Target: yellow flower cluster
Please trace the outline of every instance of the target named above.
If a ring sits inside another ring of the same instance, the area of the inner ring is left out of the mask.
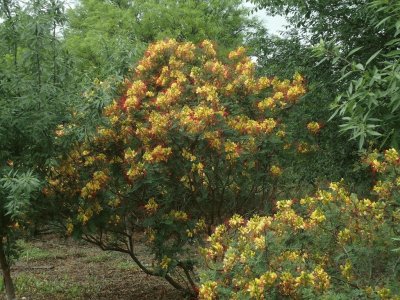
[[[210,60],[205,63],[204,68],[219,79],[219,78],[226,79],[228,78],[229,72],[227,66],[226,66],[219,61],[217,60]]]
[[[187,61],[190,61],[194,59],[195,55],[195,50],[196,48],[194,44],[189,42],[179,44],[176,50],[176,56],[180,59]]]
[[[308,129],[310,133],[314,134],[318,134],[319,133],[321,129],[321,125],[317,122],[313,121],[314,122],[309,122],[307,125],[307,129]]]
[[[390,232],[394,235],[399,226],[400,210],[392,197],[395,184],[389,185],[387,180],[377,181],[374,191],[378,192],[385,184],[387,191],[386,196],[380,195],[380,200],[360,199],[346,190],[343,182],[331,183],[329,189],[318,191],[315,196],[305,197],[299,201],[283,200],[276,203],[277,212],[271,217],[254,216],[247,221],[239,215],[235,215],[224,225],[218,226],[208,240],[209,245],[201,250],[209,268],[216,269],[213,278],[219,279],[213,282],[213,297],[226,296],[231,299],[268,299],[274,295],[296,299],[302,298],[302,293],[307,288],[307,294],[311,292],[318,298],[331,291],[332,283],[331,276],[340,277],[344,284],[356,285],[367,294],[382,299],[398,299],[389,288],[384,287],[385,279],[379,283],[380,272],[366,268],[366,272],[375,272],[377,281],[375,289],[369,286],[370,282],[361,277],[355,268],[365,268],[362,253],[373,251],[382,259],[388,259],[393,252],[388,249],[382,257],[382,248],[374,248],[379,243],[385,247],[390,244],[394,247],[389,237],[384,235]],[[397,152],[389,149],[382,158],[378,155],[372,159],[386,164],[385,172],[389,172],[391,167],[399,168]],[[321,245],[322,249],[329,249],[329,252],[321,253],[317,244],[321,241],[330,242],[326,245]],[[357,251],[356,245],[360,248],[361,253],[356,261],[354,253],[350,256],[348,251]],[[200,286],[200,298],[206,291],[205,285]],[[311,242],[303,242],[305,237],[309,238]],[[300,249],[296,247],[297,243],[303,244]],[[286,244],[290,240],[294,244]]]
[[[188,220],[188,216],[186,212],[182,211],[180,211],[172,210],[169,214],[171,218],[178,221],[185,222]]]
[[[93,198],[97,192],[101,190],[102,186],[107,182],[109,178],[107,174],[105,173],[108,171],[97,171],[93,173],[93,178],[82,188],[81,193],[81,197],[86,198]]]
[[[156,100],[153,105],[157,108],[160,109],[160,108],[165,110],[166,109],[177,102],[179,100],[182,93],[182,87],[176,82],[175,82],[171,84],[171,86],[164,92],[160,92],[157,97]]]
[[[216,291],[217,283],[213,281],[207,281],[200,287],[199,292],[199,299],[202,300],[214,300],[217,298],[216,295]]]
[[[172,259],[166,256],[163,256],[163,257],[160,263],[160,268],[164,270],[168,270],[170,264],[172,260]]]
[[[143,160],[147,162],[152,163],[166,162],[172,153],[172,149],[169,147],[164,147],[160,145],[158,145],[153,149],[149,151],[146,151],[143,156]]]
[[[254,299],[265,299],[264,294],[265,289],[267,289],[272,286],[275,282],[278,276],[275,272],[268,272],[250,282],[247,291],[248,291],[250,296]]]
[[[209,102],[214,105],[218,105],[219,103],[219,98],[217,90],[217,87],[209,83],[205,84],[205,85],[197,87],[196,92],[201,98]]]
[[[396,149],[392,148],[387,150],[386,150],[384,154],[385,161],[389,164],[396,165],[396,164],[400,164],[400,159],[399,154]]]
[[[233,160],[239,157],[240,155],[240,146],[236,143],[229,140],[228,141],[224,143],[224,147],[226,154],[226,156],[227,160]]]
[[[254,63],[245,54],[245,49],[240,47],[229,54],[227,64],[217,59],[214,43],[205,40],[198,47],[192,43],[181,43],[170,39],[150,44],[143,59],[138,63],[132,80],[126,80],[126,93],[104,110],[114,128],[99,128],[96,140],[99,144],[106,144],[110,142],[121,142],[128,145],[123,158],[130,166],[126,173],[129,179],[133,180],[146,174],[146,165],[166,161],[172,156],[173,147],[169,144],[171,139],[174,139],[178,128],[180,134],[198,135],[208,143],[210,149],[221,153],[224,149],[228,160],[239,159],[243,152],[255,152],[261,143],[264,134],[270,134],[277,126],[277,121],[271,117],[265,118],[265,108],[275,109],[278,102],[294,102],[305,93],[303,78],[297,73],[292,81],[265,77],[255,78]],[[251,114],[255,119],[250,118],[244,109],[231,115],[231,104],[248,101],[250,95],[258,95],[273,102],[275,106],[265,105],[265,101],[258,102],[258,106],[262,108],[262,112],[256,110]],[[132,151],[129,144],[133,142],[140,145]],[[235,92],[240,93],[240,97],[235,97]],[[282,130],[278,136],[285,136]],[[88,166],[94,163],[88,159]],[[234,133],[228,129],[234,129]]]
[[[239,116],[237,117],[228,119],[228,125],[239,132],[243,134],[251,135],[252,136],[257,135],[261,133],[267,133],[265,134],[271,133],[274,128],[276,127],[277,123],[273,118],[268,118],[260,122],[261,121],[252,120],[245,116]]]
[[[238,48],[237,49],[232,51],[228,54],[228,58],[231,59],[235,59],[242,58],[246,53],[246,48],[245,48],[242,46]]]
[[[272,96],[267,97],[263,100],[258,103],[259,110],[263,111],[267,109],[274,110],[279,107],[280,108],[285,108],[288,104],[297,102],[300,97],[305,94],[306,90],[305,90],[303,82],[304,80],[301,75],[297,74],[293,78],[292,82],[288,81],[289,80],[279,81],[276,77],[272,80],[261,78],[259,83],[261,87],[272,85],[273,91]]]
[[[152,111],[149,116],[148,120],[151,126],[149,132],[147,132],[147,135],[152,137],[161,138],[167,134],[170,124],[170,115],[168,114],[162,114],[155,111]]]
[[[130,163],[134,162],[135,159],[138,153],[134,150],[133,150],[130,148],[129,148],[125,150],[125,154],[124,157],[127,162]]]
[[[205,41],[201,42],[200,46],[203,50],[206,55],[210,57],[214,57],[216,56],[216,52],[214,46],[212,42],[208,40],[203,40]]]
[[[137,164],[133,164],[132,163],[126,174],[130,180],[133,180],[146,174],[145,168],[143,163],[141,162]]]
[[[281,175],[283,171],[282,170],[279,166],[273,165],[270,168],[270,172],[273,176],[277,177]]]
[[[159,206],[160,205],[156,202],[154,197],[152,197],[152,199],[151,197],[145,206],[145,210],[146,208],[147,213],[152,214],[156,212]]]

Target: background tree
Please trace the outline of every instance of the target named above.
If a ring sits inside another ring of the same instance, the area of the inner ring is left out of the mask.
[[[341,94],[334,104],[337,114],[342,117],[342,131],[348,131],[351,138],[357,140],[360,148],[365,145],[365,140],[373,141],[377,140],[380,146],[397,146],[398,140],[397,129],[398,125],[396,116],[391,114],[397,111],[397,83],[393,74],[397,72],[397,54],[398,42],[395,38],[397,35],[398,5],[397,1],[377,1],[365,0],[343,1],[314,1],[280,0],[254,0],[253,3],[273,14],[282,14],[286,16],[292,28],[298,28],[297,33],[303,44],[317,45],[321,39],[326,41],[316,48],[319,54],[323,48],[326,56],[323,60],[329,60],[332,64],[328,71],[331,75],[331,83],[344,75],[341,81],[336,83],[336,89],[331,95],[332,99]],[[323,85],[330,81],[320,80]],[[361,77],[355,73],[362,73]],[[365,71],[367,64],[369,69]]]
[[[341,70],[342,76],[340,80],[348,85],[347,90],[338,96],[334,104],[335,114],[343,118],[342,131],[350,132],[352,139],[359,140],[359,148],[363,147],[366,141],[373,142],[375,147],[385,148],[389,146],[399,148],[400,137],[399,133],[400,81],[399,77],[400,41],[398,37],[400,33],[400,5],[395,1],[372,1],[369,6],[371,22],[379,30],[391,36],[391,40],[381,44],[379,49],[369,57],[360,59],[356,53],[364,51],[364,47],[356,48],[347,56],[341,55],[340,46],[331,48],[322,42],[318,50],[328,57],[344,62],[345,66]]]
[[[111,74],[125,75],[128,69],[141,55],[148,44],[157,40],[167,38],[176,38],[177,40],[198,42],[205,39],[209,39],[217,42],[221,48],[232,49],[242,43],[248,31],[252,28],[258,26],[257,22],[248,17],[248,11],[241,6],[241,1],[237,0],[211,1],[174,1],[168,0],[158,1],[154,0],[116,1],[81,0],[78,6],[70,10],[68,15],[69,25],[66,35],[66,47],[78,60],[80,71],[85,74],[92,74],[102,80]]]
[[[331,105],[339,90],[336,81],[341,76],[331,70],[329,62],[325,61],[319,64],[321,58],[315,56],[313,47],[301,38],[298,30],[292,29],[282,37],[272,36],[264,30],[256,32],[250,40],[252,53],[257,59],[258,73],[261,75],[285,77],[292,72],[298,72],[304,75],[307,81],[307,92],[302,102],[280,116],[286,125],[288,133],[296,137],[297,143],[291,145],[292,152],[284,152],[281,158],[282,166],[286,170],[281,179],[281,183],[286,187],[280,191],[280,197],[297,197],[302,193],[306,193],[314,190],[318,187],[324,187],[331,181],[339,180],[345,177],[352,185],[362,189],[363,185],[368,183],[365,173],[359,172],[360,166],[358,156],[357,143],[348,141],[348,136],[339,134],[340,126],[339,120],[328,120],[332,114]],[[310,134],[309,124],[314,124],[319,127]]]
[[[54,145],[54,130],[69,118],[68,108],[72,105],[76,89],[72,88],[69,70],[69,58],[61,46],[60,35],[65,21],[62,2],[38,0],[22,5],[17,1],[3,0],[0,12],[4,20],[0,25],[0,39],[3,41],[0,46],[0,174],[0,248],[0,259],[8,299],[14,299],[15,295],[9,269],[12,256],[16,254],[15,241],[19,233],[32,226],[35,222],[34,214],[39,208],[40,187],[46,171],[51,165],[52,159],[58,151]]]

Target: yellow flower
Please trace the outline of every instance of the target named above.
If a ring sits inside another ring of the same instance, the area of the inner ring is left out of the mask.
[[[203,48],[204,53],[209,56],[211,57],[215,57],[216,56],[216,52],[214,48],[214,46],[211,41],[207,40],[204,40],[200,45],[201,48]]]
[[[278,132],[277,130],[276,136],[277,136],[281,138],[285,137],[286,136],[286,132],[283,130],[279,130]]]
[[[172,259],[164,255],[160,263],[160,265],[161,269],[166,270],[168,270],[170,264],[172,260],[170,260]]]
[[[320,223],[326,220],[326,217],[323,213],[318,207],[317,209],[312,212],[310,216],[310,218],[311,220],[317,222],[315,223]]]
[[[330,277],[326,272],[321,266],[317,266],[311,274],[313,276],[314,282],[314,288],[318,289],[317,290],[322,292],[328,290],[330,286]]]
[[[152,214],[157,211],[157,210],[159,206],[155,200],[155,198],[153,197],[151,198],[150,198],[148,202],[145,206],[146,211],[150,214]]]
[[[182,211],[179,211],[173,210],[170,212],[170,216],[176,220],[178,221],[182,221],[184,222],[188,220],[188,216],[186,212]]]
[[[400,162],[399,154],[398,153],[396,149],[392,148],[387,150],[386,150],[384,155],[385,157],[385,161],[391,164],[395,164]]]
[[[127,172],[127,176],[132,180],[136,178],[145,174],[144,164],[142,162],[140,163],[131,165],[130,169]]]
[[[172,149],[169,147],[164,147],[160,145],[159,145],[154,148],[154,149],[150,151],[146,151],[143,157],[144,160],[151,163],[156,162],[163,162],[167,161],[169,157],[172,153]]]
[[[288,272],[283,272],[280,276],[280,282],[279,286],[280,290],[283,295],[288,296],[294,295],[296,288],[296,282],[294,277],[293,279],[293,275]]]
[[[132,162],[135,158],[137,156],[137,152],[136,151],[129,148],[126,151],[125,149],[124,157],[127,162]]]
[[[302,287],[313,286],[314,284],[314,275],[309,273],[304,272],[306,271],[301,271],[300,275],[295,279],[297,287],[298,286],[304,286]]]
[[[348,280],[349,281],[351,281],[353,279],[352,270],[352,266],[350,262],[350,261],[347,260],[345,264],[340,266],[342,276]]]
[[[293,203],[293,201],[291,200],[281,200],[276,203],[276,205],[278,210],[282,210],[291,208],[291,207]]]
[[[199,291],[199,300],[213,300],[217,298],[217,294],[216,291],[217,287],[217,283],[214,281],[207,281],[200,286]]]
[[[229,160],[235,159],[239,157],[240,156],[239,152],[240,153],[239,147],[236,143],[229,140],[224,144],[225,152],[227,153],[226,158]]]
[[[71,235],[73,231],[74,227],[74,226],[71,220],[69,219],[66,227],[67,229],[67,235]]]
[[[236,49],[237,50],[232,51],[228,54],[228,58],[232,60],[235,59],[242,57],[246,53],[246,49],[242,46],[241,46]]]
[[[351,233],[349,229],[347,228],[343,229],[343,230],[339,232],[338,236],[338,240],[339,244],[340,244],[344,245],[351,237]]]
[[[277,177],[281,175],[282,174],[282,170],[279,166],[273,165],[272,167],[271,165],[270,172],[274,177]]]
[[[376,291],[380,298],[381,299],[390,299],[391,295],[391,290],[387,288],[383,288],[385,287],[381,288],[377,288]]]
[[[243,217],[237,214],[233,215],[229,221],[229,224],[232,228],[236,228],[242,225],[243,223],[244,225],[244,221]]]
[[[259,237],[254,238],[254,243],[255,247],[257,250],[261,250],[266,248],[265,237],[263,236]]]
[[[318,134],[321,129],[321,125],[317,122],[313,122],[315,121],[311,122],[310,121],[307,125],[307,129],[311,132],[310,133],[314,134]]]

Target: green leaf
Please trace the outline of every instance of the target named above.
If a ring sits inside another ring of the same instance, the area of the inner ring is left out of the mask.
[[[400,50],[395,50],[390,52],[386,54],[385,53],[385,57],[392,57],[400,55]]]
[[[357,70],[364,71],[365,70],[364,66],[360,63],[359,63],[355,65],[355,67]]]
[[[379,22],[375,25],[375,28],[377,28],[381,26],[383,24],[392,17],[390,16],[388,16],[386,17]]]
[[[354,54],[363,48],[363,46],[359,47],[358,47],[350,51],[346,57],[347,58]]]
[[[380,50],[379,50],[372,55],[367,61],[365,64],[366,66],[370,63],[377,57],[382,50],[381,48]]]

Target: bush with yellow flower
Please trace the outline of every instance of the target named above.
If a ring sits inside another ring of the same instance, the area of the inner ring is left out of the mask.
[[[195,289],[193,267],[193,258],[185,256],[190,241],[234,214],[266,209],[272,206],[271,193],[275,188],[282,170],[274,159],[277,152],[282,151],[285,137],[283,125],[278,117],[279,110],[295,104],[305,92],[302,75],[297,74],[290,80],[255,76],[255,64],[246,55],[243,46],[233,51],[226,57],[218,56],[216,45],[206,40],[197,45],[189,42],[180,43],[175,40],[164,40],[150,45],[141,60],[133,70],[132,76],[126,79],[121,97],[104,109],[105,122],[90,139],[74,148],[50,174],[49,189],[59,202],[61,212],[66,215],[68,233],[80,236],[104,249],[114,250],[128,253],[147,274],[165,277],[171,284],[180,289]],[[153,267],[144,265],[136,252],[136,242],[146,242],[154,255]],[[178,280],[172,273],[179,270],[187,281]]]
[[[317,191],[315,195],[298,200],[285,200],[277,202],[277,212],[270,216],[254,216],[247,220],[238,215],[233,216],[227,224],[218,226],[208,240],[208,245],[201,250],[206,268],[201,277],[199,299],[394,299],[400,299],[400,260],[398,239],[400,232],[400,160],[398,152],[394,149],[390,149],[381,154],[374,152],[364,159],[381,176],[373,187],[371,197],[366,198],[350,193],[343,182],[331,183],[329,188]]]

